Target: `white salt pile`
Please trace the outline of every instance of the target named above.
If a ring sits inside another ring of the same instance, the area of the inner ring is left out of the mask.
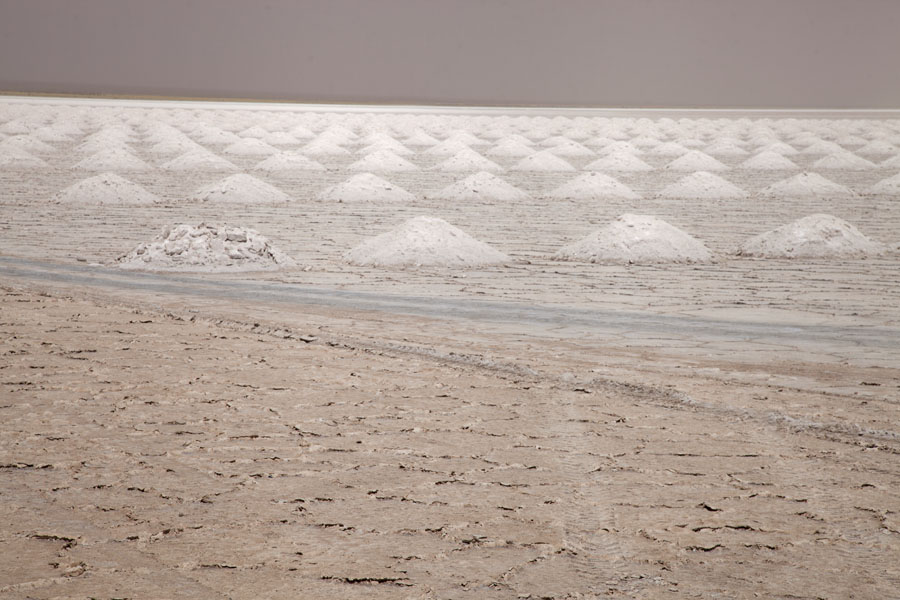
[[[243,173],[239,173],[198,189],[188,198],[205,202],[222,202],[246,204],[268,204],[289,202],[292,198],[277,188],[255,177]]]
[[[528,194],[489,172],[482,171],[446,187],[436,194],[437,198],[460,201],[483,200],[512,201],[524,200],[528,198]]]
[[[53,201],[60,203],[89,204],[96,205],[148,205],[157,202],[159,198],[142,187],[114,173],[104,173],[80,181],[59,192],[54,196]]]
[[[590,163],[584,167],[585,170],[606,171],[635,172],[643,172],[655,170],[653,167],[635,155],[625,151],[619,151],[604,156]]]
[[[800,168],[792,161],[785,156],[774,151],[766,150],[759,153],[741,163],[739,168],[757,170],[796,170]]]
[[[882,139],[878,139],[867,143],[855,151],[856,154],[875,155],[892,155],[900,152],[900,148],[886,140]]]
[[[760,191],[761,196],[811,198],[824,198],[850,196],[854,195],[853,191],[846,187],[836,183],[816,173],[804,172],[784,180],[774,183]]]
[[[56,152],[56,148],[49,144],[44,142],[37,138],[27,135],[17,135],[0,140],[0,150],[12,150],[17,149],[24,150],[30,153],[51,153]]]
[[[650,149],[647,153],[656,156],[664,156],[679,157],[690,152],[689,148],[677,142],[664,142]]]
[[[436,156],[452,156],[462,151],[470,149],[468,145],[461,141],[456,139],[450,139],[439,143],[431,147],[424,151],[424,154]]]
[[[395,172],[418,171],[419,167],[412,163],[388,150],[380,150],[374,152],[351,164],[348,169],[352,171],[368,171]]]
[[[567,172],[576,170],[572,165],[565,160],[545,150],[537,152],[524,158],[514,165],[510,170],[519,171],[544,172]]]
[[[770,143],[759,149],[761,151],[768,151],[777,153],[783,156],[793,156],[800,153],[792,146],[786,143],[778,141]]]
[[[254,137],[247,137],[231,144],[224,149],[224,153],[240,156],[266,156],[274,154],[278,152],[276,148],[262,140]]]
[[[608,225],[596,231],[579,241],[561,248],[552,258],[559,260],[572,260],[607,263],[649,264],[660,263],[702,263],[712,261],[712,254],[704,244],[683,231],[662,220],[652,216],[642,215],[624,214]]]
[[[237,170],[236,166],[227,160],[205,149],[202,148],[189,151],[161,165],[161,168],[165,170],[182,171],[196,170],[203,171],[224,171]]]
[[[302,171],[322,171],[326,168],[320,163],[294,151],[284,151],[277,154],[272,155],[258,163],[254,168],[260,170],[271,172]]]
[[[569,182],[555,189],[548,194],[550,198],[588,200],[606,198],[616,198],[634,200],[641,197],[631,189],[614,178],[596,171],[592,171],[583,174]]]
[[[712,173],[701,171],[691,174],[664,188],[659,195],[664,198],[695,198],[702,199],[725,198],[741,198],[746,196],[745,191],[728,181]]]
[[[826,156],[814,162],[812,166],[817,169],[833,169],[856,170],[866,170],[876,168],[876,165],[867,159],[860,157],[848,151],[841,151]]]
[[[486,155],[500,157],[523,157],[528,156],[534,153],[534,149],[530,146],[517,140],[505,140],[498,143],[486,152]]]
[[[870,187],[867,191],[868,193],[875,194],[900,195],[900,173],[891,177],[882,180]]]
[[[473,238],[463,231],[438,218],[421,216],[407,221],[395,229],[365,241],[347,253],[345,257],[350,263],[363,266],[418,266],[473,267],[502,263],[509,260],[508,256]]]
[[[496,163],[482,156],[477,152],[469,148],[465,148],[454,155],[438,164],[434,168],[435,170],[449,172],[461,172],[484,171],[498,173],[504,171],[503,167]]]
[[[819,258],[862,257],[880,254],[885,249],[883,245],[868,238],[847,222],[834,216],[826,214],[814,214],[749,239],[740,246],[737,253],[744,256],[772,258]]]
[[[312,156],[333,156],[350,155],[349,151],[331,140],[319,137],[302,147],[301,153]]]
[[[45,161],[22,149],[10,148],[11,149],[0,150],[0,167],[8,169],[26,169],[47,167],[50,165]]]
[[[595,155],[595,152],[578,142],[573,140],[566,139],[566,140],[553,145],[546,150],[557,156],[564,157],[572,157],[591,156]]]
[[[320,199],[341,202],[359,202],[372,201],[409,202],[415,200],[415,196],[406,190],[382,178],[370,173],[361,173],[353,176],[344,182],[328,188],[318,195]]]
[[[111,149],[107,150],[103,150],[86,158],[75,164],[75,168],[94,171],[143,171],[152,169],[151,166],[139,158],[128,152],[121,149]]]
[[[698,150],[693,150],[667,163],[664,168],[668,170],[683,171],[721,171],[728,170],[729,167],[713,157]]]
[[[131,251],[116,260],[118,267],[125,269],[176,271],[211,272],[267,270],[293,265],[294,261],[273,246],[268,239],[252,229],[237,227],[201,224],[196,227],[184,224],[168,227],[152,241],[140,244]]]

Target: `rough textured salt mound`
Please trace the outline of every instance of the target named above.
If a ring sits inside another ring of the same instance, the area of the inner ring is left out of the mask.
[[[144,205],[156,203],[160,199],[142,187],[114,173],[104,173],[80,181],[59,192],[54,196],[53,201],[61,203],[93,204],[100,205]]]
[[[351,164],[348,169],[354,171],[372,171],[389,172],[418,171],[419,167],[408,161],[387,150],[381,150],[372,153]]]
[[[397,186],[382,178],[370,173],[361,173],[353,176],[344,182],[328,188],[318,195],[320,199],[341,202],[390,201],[398,201],[407,202],[415,200],[415,196],[401,187]]]
[[[380,139],[364,147],[357,152],[357,154],[365,155],[384,150],[389,151],[399,156],[409,156],[417,154],[399,142],[392,139]]]
[[[456,139],[446,140],[429,148],[423,154],[437,156],[452,156],[462,151],[470,149],[470,147],[462,141]]]
[[[739,198],[747,196],[743,189],[714,174],[704,171],[700,171],[687,176],[676,182],[666,187],[660,192],[660,196],[666,198],[697,198],[701,199],[724,198]]]
[[[423,130],[422,129],[418,129],[403,141],[404,144],[414,146],[432,146],[438,144],[438,140]]]
[[[690,149],[681,144],[676,142],[664,142],[650,149],[647,153],[656,156],[664,156],[679,157],[690,152]]]
[[[471,149],[466,148],[435,166],[435,170],[450,172],[461,172],[484,171],[498,173],[504,170],[500,165],[482,156],[477,152]]]
[[[812,143],[802,150],[801,154],[819,154],[826,155],[836,153],[845,152],[846,150],[837,143],[829,141],[820,140]]]
[[[879,254],[885,250],[884,246],[866,237],[853,226],[845,221],[834,216],[825,214],[814,214],[749,239],[740,246],[737,254],[747,256],[773,258],[820,258],[861,257]]]
[[[6,149],[0,151],[0,167],[11,169],[19,169],[42,168],[50,166],[47,162],[40,158],[35,156],[24,150],[20,149]]]
[[[141,171],[153,169],[150,165],[132,154],[120,149],[110,149],[101,151],[86,158],[74,165],[77,168],[95,171]]]
[[[564,157],[570,157],[591,156],[595,155],[595,152],[578,142],[568,139],[548,148],[547,151],[557,156]]]
[[[427,266],[472,267],[502,263],[510,260],[506,255],[473,238],[461,230],[438,218],[422,216],[407,221],[395,229],[365,241],[347,253],[344,257],[352,264],[368,266]]]
[[[179,171],[195,170],[216,171],[238,170],[236,166],[227,160],[205,149],[196,149],[181,155],[161,165],[161,169]]]
[[[56,148],[49,144],[35,137],[27,135],[18,135],[3,139],[0,143],[0,150],[9,150],[18,149],[26,151],[30,153],[51,153],[56,152]]]
[[[300,143],[298,139],[289,133],[282,131],[277,131],[268,134],[268,135],[261,139],[268,144],[277,146],[292,145],[296,145]]]
[[[240,227],[200,225],[196,227],[184,223],[167,228],[151,242],[140,244],[130,252],[117,259],[117,266],[124,269],[206,272],[269,270],[292,265],[294,261],[274,247],[267,239],[254,230]]]
[[[253,137],[249,137],[235,142],[231,144],[224,149],[224,153],[240,156],[265,156],[274,154],[279,151],[274,147],[260,139]]]
[[[506,157],[523,157],[528,156],[534,153],[534,149],[530,146],[516,140],[507,140],[499,143],[486,152],[489,156]]]
[[[855,193],[845,186],[838,184],[816,173],[805,172],[775,183],[760,191],[760,195],[805,198],[822,198],[851,196]]]
[[[872,186],[868,189],[868,193],[877,194],[900,195],[900,173],[891,177],[882,180]]]
[[[521,160],[510,169],[517,171],[550,172],[567,172],[576,170],[572,165],[562,158],[556,156],[548,151],[539,151]]]
[[[847,151],[842,151],[824,157],[818,160],[813,163],[813,168],[820,169],[835,169],[858,170],[865,170],[877,167],[874,163]]]
[[[473,200],[484,200],[515,201],[527,199],[528,194],[489,172],[482,171],[446,187],[436,194],[436,197],[448,200],[466,201]]]
[[[884,155],[897,154],[900,150],[897,146],[883,139],[881,140],[874,140],[857,149],[855,152],[856,154],[875,155]]]
[[[301,153],[312,156],[334,156],[349,155],[350,152],[333,141],[319,137],[302,147]]]
[[[265,204],[289,202],[292,198],[277,188],[257,178],[247,174],[239,173],[199,189],[192,194],[189,199],[207,202],[224,202],[246,204]]]
[[[634,191],[614,178],[596,171],[592,171],[583,174],[571,181],[555,189],[547,195],[552,198],[588,200],[593,199],[606,198],[637,199],[641,198]]]
[[[720,139],[704,148],[704,152],[707,154],[717,156],[745,156],[749,153],[734,141],[724,139]]]
[[[762,151],[740,164],[740,168],[756,170],[796,170],[800,168],[792,161],[783,155],[773,151]]]
[[[712,261],[712,255],[705,245],[685,232],[660,219],[650,216],[642,215],[624,214],[606,226],[596,231],[579,241],[561,248],[553,257],[558,260],[577,260],[594,262],[650,264],[657,263],[699,263]]]
[[[729,167],[713,157],[698,150],[693,150],[667,163],[664,168],[668,170],[683,171],[721,171],[728,170]]]
[[[326,170],[324,166],[318,162],[296,152],[290,151],[284,151],[269,157],[257,164],[254,169],[272,172],[297,171],[305,170],[312,171],[321,171]]]
[[[793,156],[799,154],[799,151],[792,146],[783,142],[773,142],[758,149],[761,151],[769,151],[777,153],[783,156]]]
[[[648,164],[638,157],[628,152],[616,152],[602,157],[590,163],[584,167],[585,170],[602,171],[641,172],[651,171],[655,168]]]

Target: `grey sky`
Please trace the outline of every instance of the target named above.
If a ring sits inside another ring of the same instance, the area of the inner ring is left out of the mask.
[[[257,98],[307,101],[659,107],[900,108],[900,0],[115,0],[0,0],[0,90],[14,91]]]

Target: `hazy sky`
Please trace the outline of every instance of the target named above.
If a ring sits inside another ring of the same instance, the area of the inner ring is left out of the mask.
[[[900,108],[900,0],[0,0],[0,90],[49,92],[259,98],[311,101],[465,104],[678,107]]]

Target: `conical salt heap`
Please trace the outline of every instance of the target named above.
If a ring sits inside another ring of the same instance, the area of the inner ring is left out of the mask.
[[[365,241],[347,253],[345,257],[350,263],[363,266],[388,266],[392,267],[409,266],[473,267],[502,263],[508,261],[509,257],[439,218],[420,216],[407,221],[395,229]]]
[[[82,180],[62,190],[54,196],[53,201],[61,203],[107,205],[148,205],[157,202],[159,198],[142,187],[114,173],[108,172]]]
[[[563,247],[552,258],[559,260],[574,260],[601,263],[653,264],[658,263],[700,263],[712,261],[712,255],[705,245],[685,232],[656,217],[644,215],[624,214],[608,225],[592,233],[581,240]]]
[[[289,202],[291,198],[287,194],[275,187],[257,178],[247,174],[239,173],[203,187],[191,194],[190,199],[206,202],[222,202],[244,204],[268,204]]]
[[[883,245],[868,238],[852,225],[845,221],[832,215],[824,214],[814,214],[800,219],[749,239],[739,247],[738,255],[771,258],[831,258],[862,257],[880,254],[885,250]]]
[[[772,184],[759,192],[763,196],[806,198],[825,198],[851,196],[855,195],[853,191],[846,187],[836,183],[816,173],[804,172]]]
[[[177,271],[212,272],[270,270],[295,264],[293,260],[273,246],[268,239],[252,229],[229,226],[212,226],[204,224],[195,227],[187,224],[179,224],[167,228],[151,242],[139,244],[136,248],[116,260],[118,266],[123,269]]]
[[[378,202],[384,201],[395,202],[410,202],[416,199],[414,195],[401,187],[371,173],[360,173],[339,184],[327,188],[318,195],[319,199],[340,202],[365,202],[369,201]]]
[[[662,198],[692,198],[703,199],[726,198],[741,198],[746,196],[745,191],[717,175],[703,171],[691,174],[666,187],[659,193]]]
[[[438,192],[435,197],[448,200],[462,201],[481,200],[516,201],[527,199],[528,194],[499,177],[485,171],[482,171],[450,185]]]
[[[631,188],[612,177],[595,171],[590,171],[579,176],[571,181],[556,188],[547,195],[552,198],[586,200],[605,198],[616,198],[633,200],[641,198]]]

